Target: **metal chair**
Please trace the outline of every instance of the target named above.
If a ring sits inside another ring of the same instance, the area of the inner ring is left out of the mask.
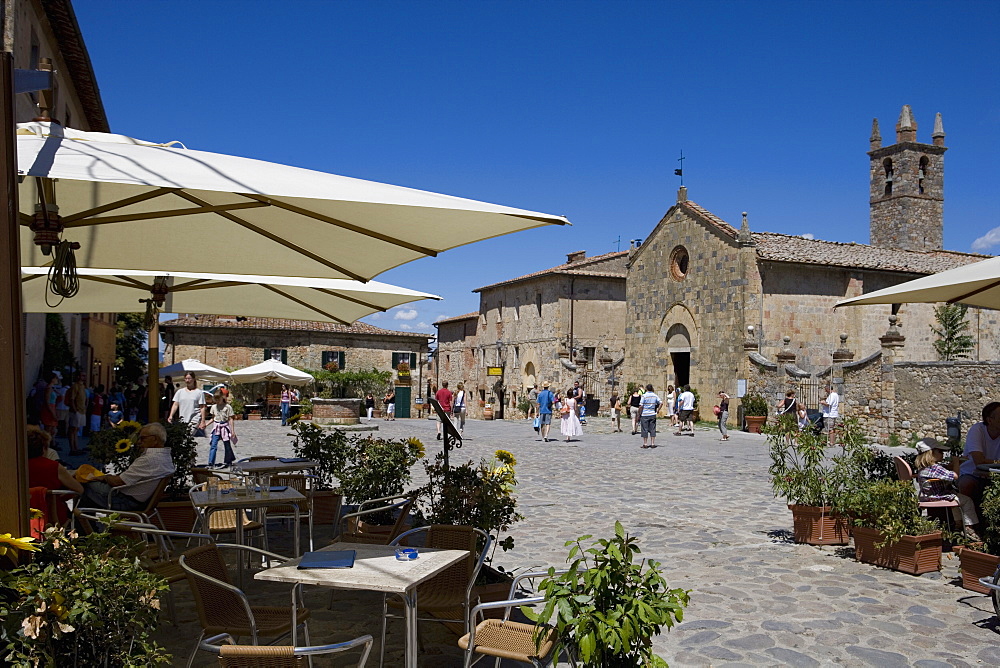
[[[202,630],[189,657],[187,666],[190,667],[205,635],[227,634],[250,637],[252,645],[257,645],[259,636],[281,638],[290,633],[295,646],[299,626],[303,628],[305,643],[309,643],[308,619],[311,613],[302,604],[300,584],[292,586],[292,607],[253,606],[244,592],[230,582],[227,567],[220,549],[251,552],[282,562],[287,561],[285,557],[252,547],[226,544],[209,544],[186,551],[179,557],[179,564],[185,572],[194,595]]]
[[[314,550],[313,527],[313,510],[312,493],[316,476],[308,474],[272,474],[270,478],[272,486],[286,486],[296,490],[304,496],[305,500],[296,504],[299,508],[299,517],[308,519],[309,545],[309,551]],[[277,505],[266,508],[264,516],[266,522],[273,519],[294,521],[295,517],[291,503],[283,505]]]
[[[417,603],[418,621],[432,621],[463,624],[465,633],[470,633],[470,598],[475,581],[493,542],[492,536],[482,529],[469,526],[441,525],[430,525],[409,530],[398,536],[389,545],[407,544],[408,539],[421,533],[426,534],[424,544],[427,548],[458,549],[469,551],[467,557],[417,586]],[[383,666],[387,618],[401,616],[389,613],[389,607],[402,608],[402,603],[384,596],[383,601],[382,629],[379,666]],[[435,613],[435,617],[419,617],[421,611]],[[456,617],[455,612],[461,610],[461,617]],[[479,549],[480,540],[484,545]]]
[[[908,462],[899,456],[894,456],[893,460],[899,480],[903,482],[911,482],[918,497],[918,506],[921,511],[928,511],[934,509],[951,508],[951,511],[944,514],[950,531],[952,527],[951,519],[953,514],[958,512],[960,504],[957,499],[951,500],[919,500],[919,481],[915,478],[911,468]],[[961,524],[960,518],[958,523]]]
[[[388,545],[402,532],[410,512],[419,492],[414,491],[408,493],[367,500],[358,505],[358,511],[343,515],[340,519],[338,532],[333,542],[347,542]],[[387,533],[362,531],[358,519],[362,517],[382,512],[397,513],[396,518],[391,530]]]
[[[495,666],[499,668],[501,659],[507,659],[539,667],[547,664],[556,642],[556,630],[551,627],[510,621],[511,608],[544,603],[544,595],[515,599],[519,585],[524,581],[549,576],[547,571],[520,574],[513,579],[507,600],[480,604],[475,606],[470,613],[469,625],[470,631],[458,640],[459,647],[465,650],[464,668],[468,668],[486,656],[496,657]],[[504,613],[501,619],[485,617],[485,611],[502,609]],[[535,643],[539,635],[543,636],[540,643]],[[553,573],[559,575],[568,572],[564,570]],[[575,661],[570,656],[570,663],[575,666]]]
[[[268,550],[268,544],[266,528],[262,523],[250,519],[245,511],[232,509],[220,510],[208,513],[195,504],[196,518],[192,531],[198,531],[214,536],[222,534],[234,534],[237,528],[236,523],[239,516],[245,535],[249,532],[260,532],[263,550]],[[192,486],[189,490],[189,498],[193,492],[203,490],[208,483],[203,483]],[[233,487],[233,483],[225,480],[220,480],[219,485],[221,489]]]
[[[42,517],[36,520],[32,520],[32,532],[38,537],[42,534],[45,528],[51,526],[64,526],[70,530],[74,528],[74,515],[70,512],[69,503],[79,498],[79,494],[71,490],[61,489],[50,489],[42,487],[33,487],[28,489],[31,495],[32,507],[42,512]],[[36,508],[36,499],[45,503],[38,503]]]
[[[290,646],[272,646],[236,645],[229,634],[220,634],[204,640],[199,645],[200,650],[218,655],[220,666],[236,668],[293,668],[307,663],[314,656],[328,655],[345,652],[363,646],[361,658],[357,664],[358,668],[364,668],[370,653],[373,642],[372,635],[365,635],[346,642],[319,646],[300,647]]]
[[[171,474],[158,479],[157,486],[147,501],[146,505],[143,509],[130,512],[140,515],[142,523],[153,524],[153,518],[158,516],[157,507],[163,497],[166,488],[174,474]],[[142,483],[155,480],[151,478],[150,479],[142,480],[127,486],[112,487],[108,496],[107,506],[111,507],[113,498],[117,494],[124,494],[126,489]]]

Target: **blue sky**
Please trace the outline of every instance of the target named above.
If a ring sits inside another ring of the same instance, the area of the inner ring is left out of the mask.
[[[421,259],[381,275],[379,280],[442,295],[443,302],[419,302],[367,320],[386,328],[433,332],[433,320],[479,309],[476,287],[562,263],[567,252],[605,253],[647,235],[676,198],[678,154],[683,149],[688,197],[733,224],[746,209],[752,229],[864,243],[868,241],[868,140],[872,117],[878,117],[888,144],[902,104],[913,106],[920,141],[929,142],[935,112],[942,112],[949,150],[945,160],[945,248],[1000,254],[1000,55],[1000,2],[375,2],[151,1],[131,3],[76,0],[76,9],[114,132],[160,141],[179,140],[190,148],[234,154],[568,216],[575,226],[527,231]]]

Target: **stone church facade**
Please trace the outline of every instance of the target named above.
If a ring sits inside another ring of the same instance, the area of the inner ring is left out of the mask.
[[[625,331],[625,380],[654,384],[659,392],[668,384],[689,383],[707,399],[722,389],[736,397],[739,379],[760,378],[760,367],[782,356],[785,381],[763,388],[775,402],[782,391],[808,379],[815,383],[842,382],[834,363],[866,358],[878,353],[892,313],[891,305],[850,307],[834,310],[837,301],[980,260],[987,256],[943,250],[943,219],[944,133],[940,115],[936,119],[930,144],[918,142],[911,109],[904,107],[896,127],[896,143],[883,147],[876,119],[870,141],[870,206],[871,244],[840,243],[752,230],[745,212],[739,229],[688,199],[685,187],[643,244],[629,254],[626,301],[630,315]],[[902,304],[895,313],[895,326],[905,341],[905,350],[895,352],[914,364],[938,360],[932,344],[933,304]],[[1000,328],[996,311],[969,309],[968,321],[975,344],[972,360],[1000,360]],[[869,409],[846,396],[845,413]],[[835,352],[849,349],[851,357],[835,361]]]

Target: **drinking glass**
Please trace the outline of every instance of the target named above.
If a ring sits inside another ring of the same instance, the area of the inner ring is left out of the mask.
[[[263,475],[260,479],[260,486],[262,498],[270,498],[271,475]]]
[[[209,500],[217,500],[219,497],[219,479],[212,477],[214,478],[208,478],[206,485],[207,495]]]

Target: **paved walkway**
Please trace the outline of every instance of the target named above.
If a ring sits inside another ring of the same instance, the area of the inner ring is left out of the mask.
[[[699,430],[694,437],[661,434],[656,450],[642,450],[639,436],[611,433],[606,420],[591,420],[578,443],[541,442],[526,421],[469,421],[464,448],[452,453],[452,462],[491,455],[498,447],[512,451],[517,458],[519,510],[528,518],[514,526],[515,549],[496,555],[495,563],[511,569],[564,564],[564,542],[584,534],[611,536],[616,518],[639,539],[645,556],[662,562],[669,585],[691,589],[691,602],[682,624],[655,640],[656,650],[673,666],[795,665],[948,666],[1000,665],[1000,629],[988,598],[957,587],[957,560],[945,555],[943,573],[917,577],[859,564],[850,548],[800,546],[790,542],[791,517],[787,508],[770,494],[767,447],[761,436],[733,432],[729,442],[720,442],[716,430]],[[313,642],[325,641],[324,630],[333,631],[334,641],[367,631],[378,637],[377,615],[358,619],[357,604],[379,606],[380,601],[338,601],[339,610],[323,611],[313,630]],[[240,422],[238,455],[291,453],[287,432],[278,422]],[[437,450],[434,422],[423,420],[376,421],[385,437],[422,437],[431,457]],[[426,666],[460,666],[453,637],[426,624]],[[182,634],[166,626],[160,636],[180,658],[188,647],[193,618],[189,617]],[[389,666],[399,654],[391,643]],[[201,446],[202,461],[207,453],[207,441]]]

